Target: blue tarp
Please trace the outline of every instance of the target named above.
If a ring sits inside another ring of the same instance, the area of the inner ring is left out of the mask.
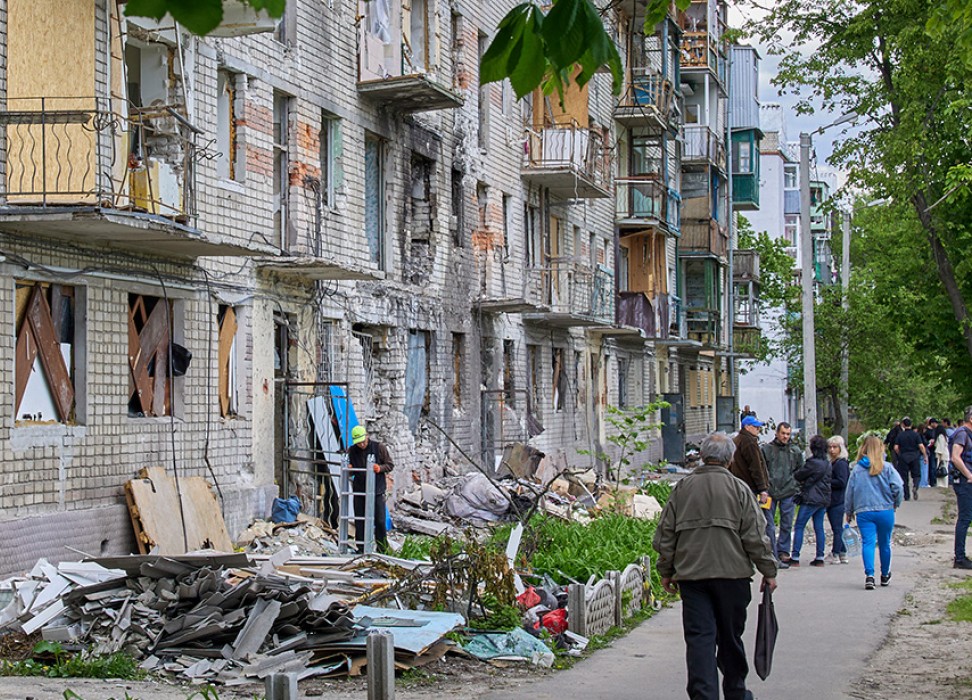
[[[379,629],[392,633],[395,649],[418,654],[437,642],[449,632],[466,622],[461,614],[428,611],[402,610],[358,605],[351,611],[357,621],[366,618],[376,621],[371,629]]]
[[[358,421],[352,401],[347,395],[343,386],[330,385],[329,390],[334,416],[337,422],[337,426],[341,442],[345,450],[351,446],[351,430],[354,426],[358,425]]]

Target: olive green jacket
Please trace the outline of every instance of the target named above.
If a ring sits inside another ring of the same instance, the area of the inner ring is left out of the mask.
[[[653,541],[653,547],[659,554],[657,569],[661,576],[678,580],[733,579],[751,578],[755,567],[766,577],[776,577],[777,567],[766,532],[766,521],[750,488],[721,465],[705,464],[677,483],[663,511]]]
[[[791,443],[784,444],[780,443],[774,438],[774,440],[760,447],[767,466],[770,484],[769,495],[778,500],[794,496],[799,492],[799,485],[793,475],[796,471],[802,467],[805,461],[800,449]]]

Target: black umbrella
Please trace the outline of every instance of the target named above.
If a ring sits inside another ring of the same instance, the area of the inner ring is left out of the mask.
[[[772,599],[772,594],[769,586],[764,585],[762,599],[758,607],[758,614],[754,660],[754,666],[757,674],[763,681],[770,675],[774,650],[776,643],[779,627]]]

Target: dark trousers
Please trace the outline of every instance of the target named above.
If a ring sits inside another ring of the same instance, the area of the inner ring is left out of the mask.
[[[842,540],[844,512],[844,503],[842,499],[838,504],[830,506],[827,510],[827,517],[833,533],[833,537],[832,554],[838,555],[846,552],[846,546]]]
[[[902,479],[904,487],[904,501],[910,500],[911,496],[910,486],[913,486],[916,496],[918,491],[921,475],[921,459],[920,454],[916,453],[899,454],[898,460],[895,466]]]
[[[967,559],[966,548],[966,538],[972,519],[972,487],[963,476],[953,484],[953,489],[957,497],[957,516],[955,530],[954,554],[957,561]]]
[[[690,700],[719,700],[718,672],[722,671],[723,679],[722,687],[725,700],[745,700],[752,696],[747,693],[745,684],[748,668],[743,640],[748,606],[751,599],[751,579],[711,579],[707,580],[679,582],[682,602],[683,631],[686,644],[686,658],[688,674],[687,692]]]
[[[375,551],[384,552],[387,548],[385,493],[375,494],[374,521],[374,531]],[[355,537],[358,553],[364,553],[364,540],[366,501],[366,495],[357,493],[353,496],[355,513]]]
[[[929,486],[933,487],[937,486],[937,457],[933,448],[928,451],[928,482]]]

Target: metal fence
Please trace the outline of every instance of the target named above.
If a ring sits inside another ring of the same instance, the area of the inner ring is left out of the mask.
[[[553,170],[569,170],[601,187],[610,188],[611,182],[611,160],[610,149],[605,145],[602,133],[571,121],[570,123],[548,126],[538,129],[528,128],[525,133],[526,145],[524,167],[534,171]]]
[[[599,266],[595,268],[579,263],[572,258],[550,259],[547,266],[527,268],[526,273],[526,289],[529,300],[548,309],[550,313],[571,315],[609,322],[614,320],[614,278],[611,272]]]

